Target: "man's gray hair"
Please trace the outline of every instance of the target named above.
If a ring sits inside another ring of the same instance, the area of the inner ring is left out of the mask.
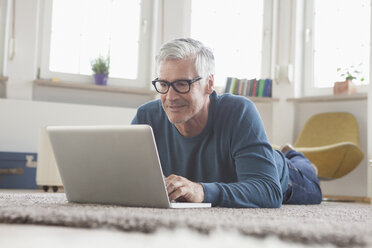
[[[205,46],[199,41],[189,38],[180,38],[169,41],[162,45],[156,58],[157,75],[159,75],[160,68],[163,61],[170,60],[181,60],[190,58],[195,60],[195,68],[200,77],[207,78],[209,75],[214,74],[215,66],[214,57],[213,52],[209,48]]]

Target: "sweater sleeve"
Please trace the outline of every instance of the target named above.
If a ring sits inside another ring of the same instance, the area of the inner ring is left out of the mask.
[[[277,208],[281,206],[282,202],[282,191],[278,174],[274,158],[273,150],[267,139],[262,121],[257,110],[252,102],[246,101],[241,108],[234,108],[236,113],[231,115],[229,119],[229,125],[223,130],[227,131],[231,138],[231,154],[237,178],[237,182],[229,183],[221,183],[217,182],[207,183],[202,183],[205,195],[204,202],[210,202],[213,206],[232,207],[256,207]]]
[[[132,121],[131,120],[131,125],[140,124],[139,120],[138,119],[138,110],[137,112]]]

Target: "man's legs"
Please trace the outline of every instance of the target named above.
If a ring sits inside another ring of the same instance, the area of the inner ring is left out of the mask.
[[[283,153],[287,159],[287,163],[289,171],[289,184],[288,189],[284,192],[283,201],[284,204],[319,204],[322,200],[322,195],[317,176],[309,160],[301,153],[291,149],[288,150]]]

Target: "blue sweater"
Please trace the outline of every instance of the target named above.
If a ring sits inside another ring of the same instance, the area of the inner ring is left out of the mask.
[[[288,170],[285,157],[281,152],[272,149],[269,143],[259,114],[254,104],[248,98],[228,94],[218,95],[214,91],[210,96],[210,106],[207,124],[201,133],[193,137],[185,137],[180,134],[174,125],[170,123],[165,112],[162,107],[160,100],[155,100],[142,105],[138,110],[132,124],[149,124],[153,129],[163,172],[166,177],[172,174],[183,176],[192,181],[202,183],[205,195],[204,202],[211,202],[212,206],[233,207],[281,207],[283,195],[288,186]]]

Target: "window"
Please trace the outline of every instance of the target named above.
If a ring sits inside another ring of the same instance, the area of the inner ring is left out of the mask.
[[[363,73],[360,76],[366,79],[362,82],[356,79],[354,82],[360,85],[369,83],[370,53],[370,34],[371,20],[370,16],[371,10],[370,0],[313,0],[307,2],[307,8],[305,48],[305,75],[304,79],[305,85],[305,95],[327,94],[331,94],[334,82],[345,80],[340,75],[336,68],[344,69],[353,67]]]
[[[146,74],[150,65],[147,61],[149,42],[148,36],[150,32],[147,23],[150,16],[150,1],[140,0],[125,1],[115,0],[54,0],[45,2],[45,12],[41,68],[41,76],[46,78],[57,77],[66,80],[90,82],[92,73],[91,68],[91,60],[99,56],[110,56],[110,65],[109,84],[132,86],[147,86],[149,80]]]
[[[271,65],[271,56],[272,22],[270,19],[272,15],[272,5],[271,1],[252,0],[248,1],[244,0],[235,0],[225,1],[205,0],[201,1],[193,0],[191,10],[191,37],[200,40],[212,49],[214,53],[216,61],[216,67],[215,84],[224,88],[227,76],[250,79],[264,77],[270,77]]]
[[[5,1],[0,1],[0,43],[0,76],[3,75],[4,71],[4,54],[5,40],[6,28],[5,26],[7,13],[6,15],[7,7],[7,3],[6,5]],[[13,31],[12,29],[11,32]]]

